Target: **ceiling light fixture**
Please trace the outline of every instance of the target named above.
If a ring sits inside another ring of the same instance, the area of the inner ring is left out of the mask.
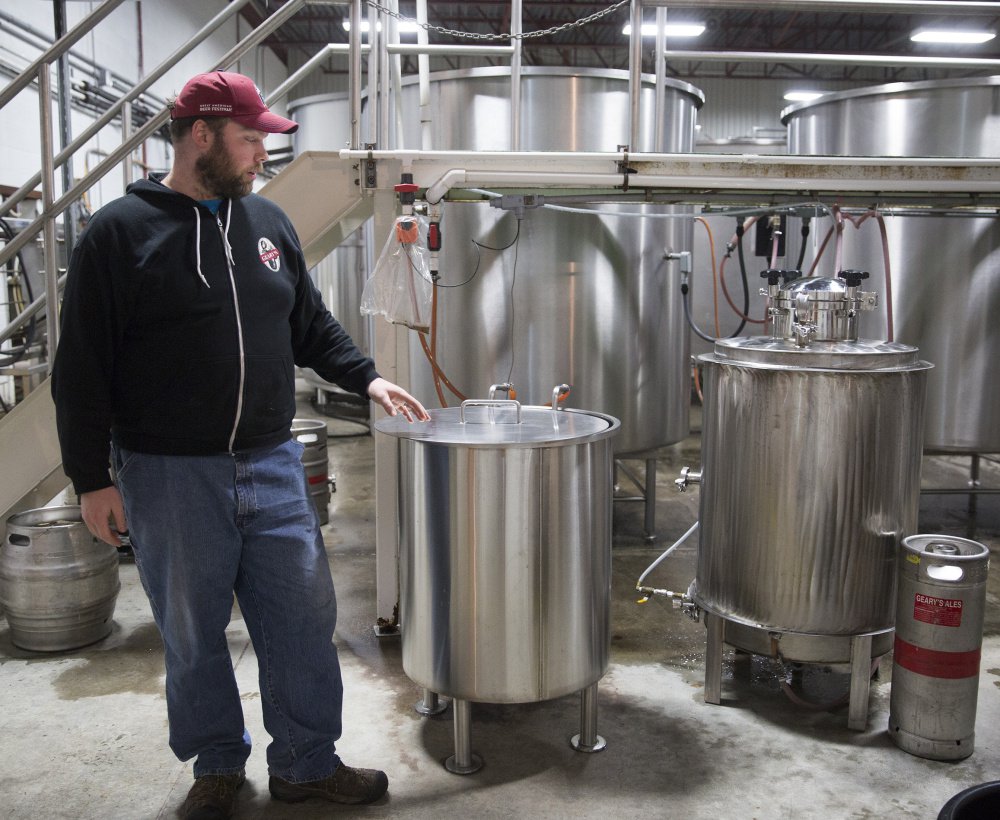
[[[973,45],[988,42],[996,37],[996,32],[990,31],[931,29],[920,29],[912,33],[910,37],[911,41],[922,43],[955,44]]]
[[[705,25],[697,23],[667,23],[664,28],[664,32],[665,36],[670,37],[692,38],[700,36],[705,30]],[[656,23],[643,23],[641,27],[641,32],[642,36],[655,36],[657,29]],[[627,36],[631,36],[631,24],[626,24],[623,28],[623,34]]]
[[[398,22],[397,29],[399,33],[416,33],[420,30],[417,23],[412,21],[401,21]],[[366,33],[370,30],[369,21],[362,21],[360,28],[362,33]],[[351,25],[349,20],[342,20],[343,29],[349,33]],[[381,23],[377,23],[377,31],[382,31]]]
[[[826,92],[799,90],[793,90],[784,94],[784,100],[792,102],[808,102],[816,99],[824,94]]]

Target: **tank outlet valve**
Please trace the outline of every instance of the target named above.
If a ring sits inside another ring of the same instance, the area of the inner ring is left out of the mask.
[[[680,477],[674,480],[674,484],[679,492],[685,492],[690,484],[700,484],[702,477],[702,471],[693,471],[688,467],[684,467],[681,471]]]
[[[642,586],[636,586],[637,592],[641,593],[642,597],[637,600],[637,604],[644,604],[648,602],[650,597],[657,596],[665,597],[671,600],[672,607],[683,611],[691,617],[691,609],[697,610],[698,608],[691,597],[685,593],[676,592],[665,589]],[[697,615],[694,615],[694,620],[698,620]]]

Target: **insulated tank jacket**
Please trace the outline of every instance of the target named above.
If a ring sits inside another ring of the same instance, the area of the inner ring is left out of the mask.
[[[72,253],[61,319],[61,335],[51,380],[65,471],[79,494],[109,486],[109,439],[129,450],[159,454],[198,455],[241,451],[273,446],[288,440],[295,410],[294,365],[313,368],[321,377],[363,397],[371,381],[379,376],[371,359],[363,355],[325,306],[307,271],[298,238],[287,216],[274,204],[257,194],[222,202],[217,216],[193,199],[163,186],[156,177],[128,185],[126,195],[96,212]]]

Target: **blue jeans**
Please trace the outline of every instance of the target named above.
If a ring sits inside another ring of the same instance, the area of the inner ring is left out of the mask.
[[[315,507],[309,497],[301,461],[302,445],[293,440],[269,450],[195,457],[150,455],[114,447],[117,483],[123,498],[137,567],[164,643],[170,747],[181,761],[196,757],[194,775],[234,773],[243,767],[251,748],[226,636],[235,594],[259,662],[259,682],[265,727],[272,739],[266,753],[270,773],[295,783],[316,780],[332,774],[340,762],[334,747],[341,734],[342,684],[338,655],[332,640],[336,619],[336,597]]]

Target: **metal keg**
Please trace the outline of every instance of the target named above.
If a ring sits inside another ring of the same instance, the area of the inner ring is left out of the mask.
[[[118,553],[115,548],[93,537],[82,522],[79,506],[61,506],[30,510],[13,515],[7,520],[6,535],[0,554],[0,599],[5,607],[13,643],[24,649],[42,651],[59,651],[87,645],[106,637],[113,627],[112,618],[120,586]]]
[[[924,391],[928,365],[913,346],[857,338],[856,314],[874,303],[874,295],[860,291],[861,273],[844,271],[844,278],[800,278],[779,287],[777,276],[768,282],[773,335],[718,340],[712,353],[700,356],[705,386],[697,575],[690,594],[709,626],[709,651],[706,666],[706,701],[721,702],[721,644],[794,662],[852,665],[852,729],[865,727],[871,660],[891,649],[898,542],[917,527]]]
[[[400,417],[379,419],[374,429],[399,439],[399,501],[400,601],[403,666],[407,676],[429,691],[454,697],[456,704],[456,749],[467,734],[467,702],[524,703],[555,698],[594,687],[607,669],[610,643],[611,521],[613,457],[610,439],[619,427],[618,419],[599,413],[522,405],[512,400],[465,401],[461,408],[431,409],[429,422],[410,424]],[[473,771],[465,761],[452,771]]]
[[[291,432],[293,438],[305,447],[301,459],[305,472],[308,489],[318,513],[321,526],[329,522],[329,504],[331,496],[328,460],[328,434],[326,422],[321,420],[296,418],[292,422]]]
[[[981,543],[953,536],[916,535],[903,539],[899,560],[899,583],[888,733],[897,746],[916,756],[939,760],[958,760],[973,753],[989,555],[989,549]]]

